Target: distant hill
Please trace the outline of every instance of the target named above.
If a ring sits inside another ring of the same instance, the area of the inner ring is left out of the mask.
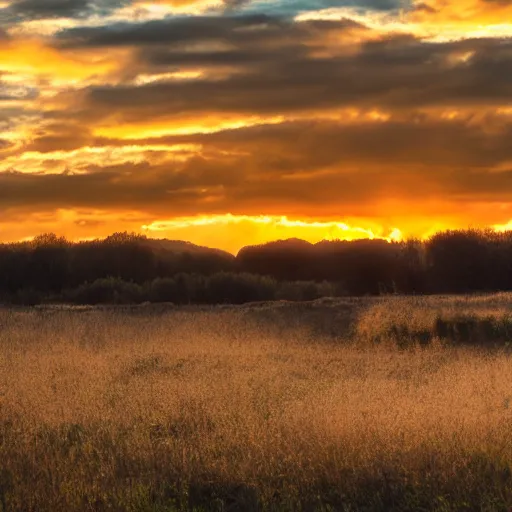
[[[224,258],[227,260],[234,260],[235,256],[228,252],[220,249],[206,247],[197,245],[187,241],[163,239],[153,239],[149,238],[142,241],[142,245],[149,247],[156,252],[161,251],[165,251],[180,254],[187,253],[196,255],[203,254],[213,255]]]
[[[216,272],[225,271],[233,271],[236,266],[236,260],[235,256],[223,250],[201,246],[186,241],[176,240],[143,238],[138,242],[140,247],[151,252],[153,257],[157,275],[162,276],[171,276],[181,272],[208,275]]]
[[[259,249],[272,250],[288,250],[305,249],[314,247],[314,244],[299,238],[291,238],[287,239],[284,239],[273,241],[267,243],[255,245],[246,246],[242,248],[240,252],[247,250]]]

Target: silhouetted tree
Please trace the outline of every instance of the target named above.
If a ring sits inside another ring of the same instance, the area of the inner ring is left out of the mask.
[[[425,242],[414,240],[398,243],[389,243],[383,240],[327,241],[314,244],[295,239],[274,242],[242,249],[236,258],[222,251],[202,248],[186,242],[166,240],[153,240],[137,234],[115,233],[104,240],[73,243],[52,233],[43,234],[32,241],[0,245],[0,300],[22,303],[36,303],[42,300],[61,300],[112,302],[132,302],[140,300],[169,301],[181,304],[202,303],[244,302],[280,298],[291,300],[308,300],[327,295],[359,295],[389,293],[461,293],[506,290],[512,290],[512,233],[469,229],[440,232]]]
[[[269,243],[264,245],[245,247],[237,254],[237,260],[240,270],[251,273],[271,276],[279,280],[309,280],[313,269],[314,259],[314,246],[307,242],[296,239],[288,239]]]
[[[419,294],[426,293],[428,289],[426,278],[426,257],[424,244],[419,239],[413,239],[399,244],[400,251],[398,267],[396,272],[395,281],[397,292],[405,294]]]
[[[492,279],[490,279],[490,250],[493,236],[488,232],[469,229],[471,230],[448,231],[436,234],[426,243],[427,277],[432,291],[441,292],[463,293],[479,291],[492,290]]]
[[[67,240],[52,233],[45,233],[35,238],[30,244],[31,254],[29,265],[28,265],[26,278],[30,286],[37,290],[55,292],[61,290],[68,282],[70,270],[69,265],[69,251],[70,245]]]

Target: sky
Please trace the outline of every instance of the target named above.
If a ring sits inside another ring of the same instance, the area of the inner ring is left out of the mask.
[[[475,227],[512,228],[512,1],[503,0],[0,0],[0,241],[24,240],[49,231],[77,241],[106,236],[116,231],[142,232],[153,238],[182,239],[235,252],[242,246],[295,236],[314,242],[325,239],[426,237],[441,229]]]

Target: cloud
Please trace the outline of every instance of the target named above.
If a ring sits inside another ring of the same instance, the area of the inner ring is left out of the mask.
[[[404,227],[393,220],[428,222],[455,217],[500,224],[512,216],[501,208],[512,202],[512,108],[512,37],[473,37],[478,22],[488,31],[498,15],[508,12],[508,2],[464,0],[458,13],[453,2],[430,0],[415,3],[401,22],[395,1],[344,2],[352,9],[331,10],[332,1],[248,2],[211,6],[201,15],[178,16],[165,6],[176,2],[131,2],[127,17],[115,17],[126,2],[115,0],[101,3],[88,0],[51,1],[19,0],[4,8],[11,20],[0,40],[0,208],[11,216],[24,212],[95,211],[121,216],[123,212],[139,212],[148,222],[176,217],[240,215],[305,218],[314,216],[382,219],[382,224]],[[33,36],[16,29],[32,19],[68,27]],[[85,231],[99,229],[95,219],[77,215],[65,225]],[[152,10],[153,21],[136,21],[136,9]],[[458,37],[438,37],[431,27]],[[295,18],[296,12],[312,12],[310,17]]]
[[[63,52],[50,46],[45,41],[35,38],[28,37],[22,38],[10,39],[4,42],[0,41],[0,73],[8,74],[13,78],[19,77],[18,84],[29,81],[37,84],[37,88],[50,87],[50,93],[54,96],[63,85],[75,85],[92,78],[98,80],[118,68],[123,61],[123,56],[115,52],[110,52],[106,55],[99,56],[87,51]]]
[[[401,122],[362,123],[344,126],[332,121],[301,122],[226,131],[214,134],[176,137],[165,141],[169,144],[197,143],[202,149],[199,154],[191,154],[183,160],[176,160],[169,156],[152,163],[148,158],[136,164],[125,161],[115,165],[90,164],[85,173],[75,174],[71,164],[68,173],[50,175],[9,172],[0,173],[0,208],[11,209],[30,205],[34,209],[57,208],[132,209],[166,217],[232,212],[242,214],[295,214],[314,215],[315,211],[327,215],[335,209],[342,215],[368,215],[379,210],[379,204],[391,199],[427,212],[431,201],[446,201],[455,205],[467,201],[498,203],[512,201],[512,150],[509,143],[512,132],[512,121],[497,133],[467,122],[426,120],[417,125],[405,119]],[[142,145],[156,142],[140,141]]]
[[[24,152],[33,152],[46,153],[60,151],[70,151],[87,146],[91,143],[92,137],[88,129],[82,126],[67,122],[68,123],[55,123],[46,125],[43,133],[39,134],[26,143],[24,147]]]
[[[352,47],[349,40],[344,51],[337,52],[317,41],[317,47],[311,42],[318,25],[279,28],[281,43],[272,44],[274,28],[262,29],[261,34],[251,34],[248,41],[242,42],[233,35],[238,44],[231,44],[230,36],[223,36],[223,42],[229,46],[215,51],[213,39],[209,50],[179,49],[170,44],[157,47],[141,45],[131,72],[162,73],[174,69],[206,69],[207,73],[192,80],[159,80],[140,85],[127,83],[117,85],[89,87],[85,94],[85,107],[92,117],[99,119],[111,116],[126,123],[163,118],[177,113],[195,115],[219,112],[246,115],[274,115],[327,110],[349,107],[398,110],[432,108],[500,107],[508,104],[512,96],[512,40],[483,39],[445,43],[424,42],[410,36],[399,36],[362,43]],[[324,34],[330,30],[340,38],[350,29],[344,24],[326,23],[322,28]],[[218,77],[215,68],[229,70]],[[191,43],[193,31],[185,37]]]
[[[130,0],[30,0],[14,0],[6,7],[0,10],[0,19],[12,23],[17,21],[32,20],[39,20],[59,18],[84,18],[91,15],[105,15],[112,11],[132,2]]]
[[[0,101],[19,101],[35,99],[39,94],[37,89],[32,87],[26,86],[22,84],[16,83],[5,83],[0,74]]]
[[[247,0],[238,3],[238,8],[243,5],[243,12],[264,12],[275,15],[294,16],[302,13],[313,12],[318,12],[335,8],[342,8],[346,7],[356,9],[361,12],[370,11],[374,11],[389,12],[398,11],[403,3],[401,0],[275,0],[270,2],[263,0]],[[229,4],[229,0],[225,2]]]
[[[15,0],[9,7],[10,11],[25,17],[35,18],[70,17],[83,15],[88,11],[91,6],[90,0]]]
[[[296,27],[291,21],[286,23],[284,19],[263,14],[239,16],[204,16],[182,17],[151,21],[144,23],[121,23],[108,26],[90,27],[81,27],[64,30],[57,34],[56,39],[61,48],[93,47],[132,46],[158,45],[157,46],[222,40],[227,39],[231,41],[237,40],[241,42],[261,39],[262,33],[266,37],[271,36],[273,31],[275,39],[276,32],[286,24],[290,27]],[[257,31],[260,27],[264,32]],[[256,28],[256,33],[250,30]]]
[[[294,22],[285,18],[261,15],[177,18],[146,23],[84,28],[61,31],[57,40],[61,48],[136,48],[134,58],[124,72],[124,83],[87,89],[87,108],[100,116],[113,114],[124,119],[160,117],[177,112],[289,113],[302,110],[340,108],[347,105],[399,109],[437,106],[500,105],[509,103],[512,92],[512,43],[510,39],[476,39],[434,43],[409,34],[383,35],[351,20]],[[201,69],[204,75],[189,81],[161,80],[144,84],[130,84],[125,81],[141,73],[150,74]]]
[[[273,169],[287,173],[321,170],[327,167],[341,170],[346,166],[350,168],[368,168],[381,169],[388,174],[393,169],[423,170],[427,174],[459,169],[493,169],[512,161],[512,148],[509,141],[512,136],[512,119],[489,116],[483,124],[472,123],[470,118],[456,121],[422,118],[412,115],[396,121],[378,122],[301,121],[231,130],[211,134],[169,138],[163,140],[184,143],[194,141],[202,145],[204,151],[229,152],[229,148],[236,148],[238,152],[251,156],[247,158],[262,176]]]
[[[16,174],[2,175],[0,204],[12,208],[28,202],[46,207],[133,208],[169,215],[214,214],[228,211],[290,213],[332,209],[338,204],[365,215],[389,197],[406,204],[430,200],[507,201],[512,157],[509,142],[512,131],[509,117],[491,112],[509,102],[512,92],[512,44],[509,40],[479,39],[439,43],[427,42],[413,35],[382,36],[351,20],[299,22],[266,14],[178,18],[142,23],[64,30],[56,39],[55,52],[132,48],[134,54],[114,85],[87,86],[70,95],[71,104],[45,112],[46,128],[24,146],[24,150],[41,154],[32,157],[49,169],[55,156],[40,156],[60,150],[74,151],[84,146],[95,147],[134,145],[141,148],[139,158],[108,165],[82,159],[77,174],[72,173],[75,156],[69,158],[71,174],[38,175]],[[230,113],[243,121],[235,129],[206,134],[136,139],[143,123],[174,123]],[[196,154],[186,154],[179,161],[169,155],[147,156],[142,149],[155,144],[195,144],[203,148]],[[166,72],[202,69],[204,73],[184,81],[166,77]],[[258,126],[244,127],[243,119],[261,115],[263,120]],[[116,130],[131,130],[131,142],[115,139]],[[142,73],[165,77],[144,83],[135,79]],[[265,124],[265,118],[282,115],[275,124]],[[354,32],[366,35],[353,41]],[[475,109],[489,111],[476,116]],[[218,76],[214,70],[229,70]]]
[[[300,13],[323,10],[333,8],[338,8],[342,6],[356,8],[362,11],[368,10],[385,11],[395,11],[399,9],[402,4],[401,0],[274,0],[270,1],[266,0],[218,0],[217,4],[222,4],[224,12],[231,13],[235,12],[252,13],[265,13],[269,15],[279,15],[292,17]],[[185,5],[197,3],[201,0],[160,0],[152,3],[165,4],[178,7]]]
[[[12,143],[6,140],[0,138],[0,152],[9,148],[12,147]]]
[[[459,33],[463,36],[464,30],[468,31],[477,29],[481,29],[487,25],[500,25],[505,24],[511,19],[512,13],[512,3],[508,0],[421,0],[414,3],[410,12],[411,19],[423,23],[430,25],[431,29],[436,30],[436,24],[439,30],[449,24],[454,28],[457,24],[461,30]]]

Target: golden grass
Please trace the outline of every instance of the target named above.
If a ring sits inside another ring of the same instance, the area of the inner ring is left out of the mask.
[[[442,334],[442,341],[471,341],[482,346],[499,340],[502,344],[512,340],[512,294],[502,293],[497,294],[466,296],[441,296],[391,297],[375,299],[370,306],[363,309],[354,328],[357,340],[389,342],[395,343],[400,341],[406,344],[410,341],[425,339],[428,343]],[[452,332],[443,332],[443,327],[439,322],[466,328],[466,339]]]
[[[375,510],[509,510],[512,505],[512,363],[506,350],[485,351],[466,347],[443,347],[440,343],[401,350],[388,344],[372,346],[356,337],[342,342],[342,337],[311,340],[307,327],[285,330],[248,308],[188,309],[163,311],[0,311],[0,510],[9,510]],[[422,308],[429,316],[428,300],[436,307],[454,307],[455,300],[392,299],[369,302],[354,330],[362,336],[367,328],[387,330],[387,318],[400,313],[414,323]],[[467,312],[484,306],[501,315],[509,296],[502,296],[495,304],[489,299],[467,302]]]

